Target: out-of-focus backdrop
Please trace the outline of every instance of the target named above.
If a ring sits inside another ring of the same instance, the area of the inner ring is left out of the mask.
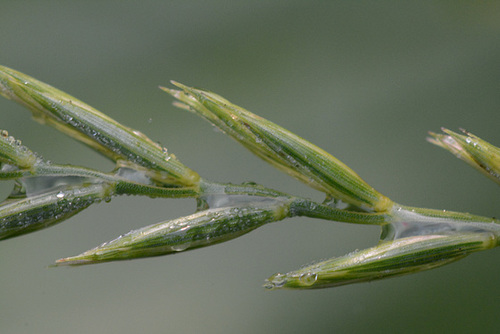
[[[425,142],[428,130],[439,131],[441,125],[456,130],[461,126],[491,142],[500,145],[500,6],[494,2],[441,1],[437,2],[322,2],[300,1],[275,2],[121,1],[3,1],[0,11],[0,63],[36,77],[83,100],[126,125],[138,129],[163,145],[207,179],[237,183],[250,180],[278,189],[322,200],[320,195],[270,167],[194,115],[171,106],[172,98],[156,88],[173,80],[215,91],[232,101],[299,134],[338,157],[382,193],[400,203],[498,216],[499,187],[449,154]],[[372,333],[491,332],[498,329],[500,253],[496,250],[478,254],[438,270],[376,282],[317,291],[267,291],[260,286],[270,274],[292,270],[312,261],[336,256],[375,245],[379,232],[376,228],[297,218],[266,226],[236,240],[208,248],[165,257],[74,268],[47,268],[55,259],[76,254],[138,227],[193,213],[195,201],[123,197],[89,208],[66,222],[46,230],[0,243],[0,333]],[[31,120],[30,113],[8,100],[0,99],[0,126],[49,160],[111,170],[112,164],[83,145]],[[7,196],[13,183],[0,184],[0,196]]]

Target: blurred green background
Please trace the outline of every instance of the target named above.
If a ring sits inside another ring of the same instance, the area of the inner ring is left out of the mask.
[[[0,63],[58,87],[167,146],[182,161],[208,179],[231,182],[255,181],[281,190],[321,199],[320,195],[270,167],[196,117],[171,106],[172,99],[156,87],[172,80],[212,90],[232,101],[291,130],[322,147],[350,166],[374,187],[396,201],[410,205],[471,212],[488,216],[498,215],[499,187],[446,152],[425,142],[427,130],[465,128],[491,142],[500,145],[500,7],[498,2],[460,1],[420,2],[204,1],[3,1],[0,11]],[[76,268],[47,269],[55,259],[82,252],[131,229],[193,213],[195,201],[124,197],[92,207],[62,224],[40,232],[0,243],[0,333],[360,333],[443,333],[493,332],[497,330],[499,259],[498,250],[478,254],[438,270],[371,283],[314,291],[265,291],[260,284],[273,273],[292,270],[311,261],[337,256],[376,244],[379,232],[376,228],[297,218],[266,226],[231,242],[173,256]],[[79,143],[32,121],[28,111],[2,98],[0,126],[49,160],[111,170],[112,164]],[[7,196],[13,184],[3,183],[0,195]]]

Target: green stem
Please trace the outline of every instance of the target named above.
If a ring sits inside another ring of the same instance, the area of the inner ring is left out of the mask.
[[[341,222],[372,225],[383,225],[392,221],[392,216],[387,213],[370,213],[346,210],[333,208],[327,205],[318,203],[309,199],[292,196],[288,194],[267,188],[261,185],[253,183],[248,183],[240,185],[216,183],[202,180],[200,187],[202,193],[201,197],[206,198],[210,196],[228,196],[242,195],[246,197],[234,199],[239,203],[244,202],[250,203],[256,197],[273,199],[278,198],[288,199],[289,203],[289,217],[300,216],[304,216]],[[226,200],[225,204],[230,203]]]
[[[292,197],[288,194],[271,189],[256,183],[251,182],[240,184],[222,183],[212,182],[201,178],[199,185],[200,189],[200,195],[238,195],[255,196],[275,198],[280,197]]]
[[[321,204],[308,199],[300,198],[295,198],[290,205],[290,216],[306,216],[306,217],[323,219],[341,222],[350,223],[372,225],[384,225],[390,223],[392,220],[392,216],[388,213],[383,212],[377,213],[370,213],[346,210],[333,208],[327,205]]]
[[[132,181],[112,173],[104,173],[89,168],[67,165],[40,164],[34,167],[34,171],[29,174],[35,177],[44,176],[76,176],[84,178],[94,179],[98,182],[104,182],[114,185],[114,194],[119,195],[125,194],[130,195],[142,195],[152,197],[174,198],[195,197],[200,194],[196,187],[187,187],[171,188],[163,187]]]

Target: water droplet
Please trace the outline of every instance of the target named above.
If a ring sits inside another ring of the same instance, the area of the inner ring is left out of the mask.
[[[64,196],[65,196],[63,192],[59,192],[56,196],[59,200],[60,199],[64,198]]]
[[[149,124],[151,124],[153,120],[152,118],[149,118],[148,121]]]
[[[274,284],[270,282],[266,282],[263,286],[265,289],[269,289],[270,290],[275,288],[275,285]]]
[[[286,277],[284,274],[278,273],[269,278],[270,283],[272,283],[274,287],[282,287],[286,282]]]
[[[185,243],[173,246],[171,248],[173,251],[180,252],[185,250],[189,248],[191,244],[188,242]]]
[[[299,281],[305,286],[310,286],[314,284],[317,281],[318,275],[315,273],[308,272],[308,273],[303,274],[299,277]]]
[[[8,137],[8,131],[6,130],[1,130],[0,133],[1,136],[4,137]]]

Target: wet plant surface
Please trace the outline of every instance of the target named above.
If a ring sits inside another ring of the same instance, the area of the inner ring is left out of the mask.
[[[116,168],[109,174],[83,167],[50,163],[28,149],[3,130],[1,138],[1,177],[6,180],[14,179],[16,184],[11,194],[0,208],[0,239],[10,238],[39,230],[63,221],[93,204],[120,195],[145,195],[151,197],[177,198],[192,197],[197,200],[198,210],[194,214],[133,230],[82,254],[57,260],[54,266],[69,265],[73,266],[173,254],[234,239],[266,224],[292,217],[301,216],[355,224],[379,225],[383,228],[379,246],[304,267],[297,271],[271,276],[263,286],[269,289],[316,289],[381,279],[436,268],[463,258],[471,253],[496,247],[500,242],[500,220],[465,213],[401,206],[375,190],[346,165],[325,151],[289,131],[234,104],[214,93],[173,82],[180,90],[161,88],[178,100],[175,105],[201,116],[256,155],[309,186],[325,194],[326,200],[322,203],[274,190],[252,182],[239,185],[217,183],[206,180],[144,134],[122,125],[73,97],[22,73],[0,66],[0,80],[3,95],[29,108],[37,119],[81,141],[117,163]],[[460,136],[446,129],[447,136],[431,133],[431,142],[448,149],[500,183],[496,171],[500,169],[500,150],[477,137]]]
[[[184,2],[68,2],[6,1],[0,11],[0,63],[64,90],[125,125],[142,132],[208,181],[239,184],[251,180],[274,190],[323,202],[321,192],[302,184],[262,161],[195,115],[171,106],[172,98],[157,88],[159,84],[174,90],[168,79],[210,90],[312,142],[350,167],[379,192],[400,204],[473,213],[487,217],[498,217],[498,186],[446,152],[425,142],[428,129],[438,133],[442,125],[462,136],[461,127],[498,147],[500,88],[498,5],[493,3],[421,2],[286,2]],[[349,333],[496,332],[498,251],[478,252],[449,265],[415,274],[325,289],[270,291],[261,287],[267,277],[377,246],[381,226],[348,224],[307,217],[295,217],[265,225],[231,241],[166,256],[75,267],[47,268],[58,258],[75,255],[135,229],[196,214],[197,204],[194,198],[169,199],[144,196],[113,196],[108,204],[104,199],[55,226],[0,242],[1,296],[0,329],[1,334],[36,333],[126,333],[148,332],[233,333],[275,333],[322,332]],[[72,164],[108,173],[116,167],[113,162],[55,129],[33,122],[27,109],[0,97],[1,128],[53,164]],[[432,222],[425,229],[401,226],[400,236],[440,231]],[[10,195],[15,181],[0,182],[0,201]],[[119,175],[145,183],[140,174],[124,167]],[[213,195],[214,206],[224,205],[228,196]],[[346,210],[347,203],[329,201],[328,206]]]

